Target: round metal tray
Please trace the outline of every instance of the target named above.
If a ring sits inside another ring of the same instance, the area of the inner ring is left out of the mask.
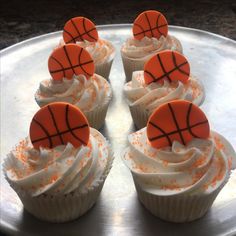
[[[129,170],[125,167],[120,158],[120,153],[127,144],[127,135],[135,130],[128,108],[125,103],[122,91],[125,79],[119,51],[121,45],[131,34],[131,25],[109,25],[98,27],[100,37],[112,41],[116,47],[117,53],[112,67],[110,79],[114,94],[113,99],[108,111],[105,125],[101,131],[111,142],[115,155],[114,165],[107,179],[101,194],[95,206],[87,214],[76,220],[65,224],[49,224],[36,219],[24,210],[18,197],[5,180],[1,170],[1,192],[0,211],[1,217],[0,230],[6,233],[20,235],[147,235],[222,235],[231,235],[236,234],[236,172],[231,176],[230,180],[218,196],[211,209],[203,218],[192,223],[176,224],[165,222],[153,216],[145,210],[138,200]],[[34,93],[38,87],[41,80],[49,76],[47,65],[48,55],[57,44],[61,36],[61,32],[56,32],[28,40],[1,51],[1,161],[12,148],[21,138],[27,136],[31,119],[38,107],[34,100]],[[236,83],[235,79],[236,71],[236,43],[229,39],[203,31],[187,28],[170,26],[170,33],[179,38],[183,45],[184,53],[190,61],[192,75],[196,75],[204,84],[206,92],[206,99],[202,107],[209,119],[211,128],[224,135],[236,149],[236,127],[235,123],[236,113]]]

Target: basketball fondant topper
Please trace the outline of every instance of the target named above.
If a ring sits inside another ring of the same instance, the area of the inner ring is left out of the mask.
[[[41,147],[48,148],[52,148],[59,145],[65,145],[69,142],[76,148],[82,145],[87,145],[89,138],[90,131],[87,119],[79,109],[75,106],[67,103],[60,102],[56,102],[45,106],[40,109],[34,116],[31,122],[30,127],[30,138],[34,148],[38,149]]]
[[[79,46],[75,44],[67,44],[60,47],[56,48],[49,57],[48,64],[49,71],[51,75],[54,80],[61,80],[64,78],[71,79],[73,75],[78,75],[82,74],[86,76],[88,78],[92,76],[94,74],[95,68],[93,60],[90,55],[86,50]]]
[[[145,63],[144,68],[144,79],[146,84],[151,84],[149,83],[156,82],[163,83],[164,79],[168,80],[169,82],[174,81],[181,81],[182,83],[186,83],[189,78],[190,72],[190,66],[186,58],[181,54],[175,51],[167,50],[158,53],[152,57]]]
[[[133,24],[133,35],[135,39],[140,40],[146,36],[150,38],[153,37],[159,39],[162,35],[166,37],[168,33],[168,24],[166,18],[160,12],[153,10],[147,10],[149,11],[145,11],[138,15]]]
[[[82,41],[86,40],[92,42],[96,42],[98,39],[98,33],[95,24],[90,20],[84,17],[74,17],[66,22],[66,23],[63,30],[63,38],[65,43],[75,43],[78,41]]]
[[[195,105],[190,102],[183,100],[177,100],[162,105],[155,110],[150,117],[147,124],[147,136],[149,141],[152,146],[156,148],[160,148],[172,145],[173,141],[178,141],[185,145],[189,142],[194,138],[198,138],[205,139],[209,137],[210,130],[208,121],[205,115],[202,110]]]

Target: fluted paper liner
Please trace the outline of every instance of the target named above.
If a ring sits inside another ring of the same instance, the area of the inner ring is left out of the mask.
[[[166,196],[160,196],[149,193],[143,190],[135,180],[135,176],[133,176],[134,181],[138,196],[139,200],[144,206],[144,207],[154,215],[164,220],[172,222],[181,223],[193,221],[202,217],[206,214],[208,210],[212,205],[215,199],[220,191],[224,186],[225,182],[216,189],[210,193],[204,194],[193,194]]]
[[[129,105],[130,112],[134,123],[138,129],[140,129],[146,126],[147,124],[148,119],[151,114],[147,110],[142,107],[138,105]]]
[[[30,213],[41,220],[58,223],[70,221],[75,219],[81,216],[87,212],[95,203],[101,191],[106,178],[111,168],[114,157],[110,145],[109,147],[109,154],[107,164],[104,170],[103,174],[93,185],[89,187],[82,193],[75,190],[69,194],[61,195],[50,195],[44,194],[37,197],[32,197],[25,191],[21,189],[15,184],[10,181],[7,177],[6,178],[10,185],[15,190],[23,204],[25,209]],[[6,177],[6,174],[5,169],[7,165],[8,159],[6,157],[4,165],[4,172]]]
[[[149,55],[151,56],[144,57],[140,59],[131,58],[127,57],[121,52],[121,56],[123,64],[124,72],[125,72],[126,80],[127,82],[131,80],[132,78],[132,73],[135,71],[143,70],[144,69],[144,65],[145,63],[153,54]]]
[[[91,111],[84,111],[83,110],[84,114],[88,120],[90,126],[98,130],[102,127],[105,121],[105,118],[107,113],[108,107],[112,97],[112,95],[108,97],[107,97],[103,104],[101,104],[97,107]]]
[[[107,61],[103,63],[97,64],[95,64],[95,73],[102,76],[103,77],[107,80],[109,77],[111,68],[115,55],[115,49],[113,45],[111,44],[112,49],[113,47],[114,52],[112,53]]]

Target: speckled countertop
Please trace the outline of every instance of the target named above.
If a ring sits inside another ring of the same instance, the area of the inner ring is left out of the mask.
[[[72,17],[82,15],[87,17],[94,21],[97,25],[101,24],[132,23],[138,13],[148,9],[155,9],[161,11],[166,17],[169,24],[205,30],[236,40],[236,2],[229,0],[165,0],[161,1],[153,0],[122,0],[118,1],[104,0],[42,0],[38,1],[26,0],[6,0],[1,3],[0,12],[0,49],[7,47],[21,41],[32,37],[62,29],[66,21]]]

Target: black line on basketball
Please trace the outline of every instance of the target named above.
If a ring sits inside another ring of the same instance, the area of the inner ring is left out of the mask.
[[[72,34],[68,31],[64,29],[64,32],[68,34],[68,35],[72,38],[68,41],[64,43],[69,43],[73,42],[76,43],[76,38],[74,38]]]
[[[192,108],[192,103],[190,103],[189,106],[187,113],[186,120],[186,122],[188,130],[192,136],[196,138],[200,138],[200,137],[194,134],[191,128],[194,128],[190,126],[190,116]],[[206,121],[202,121],[205,122],[201,124],[208,123],[207,119]]]
[[[185,145],[185,141],[183,137],[182,132],[181,133],[180,128],[177,120],[176,119],[175,113],[170,103],[168,103],[168,106],[170,111],[176,127],[177,131],[178,132],[180,137],[183,144]]]
[[[190,75],[187,73],[178,66],[176,60],[175,54],[172,50],[172,59],[177,70],[183,74],[187,75],[188,76]],[[188,63],[186,61],[184,65]],[[183,63],[182,64],[183,66]]]
[[[97,41],[96,38],[95,38],[88,33],[92,31],[87,31],[85,23],[85,18],[83,18],[83,25],[85,33],[86,34],[91,38],[96,41]],[[91,29],[93,30],[96,28]]]
[[[168,133],[166,133],[163,135],[159,135],[152,138],[151,137],[152,141],[155,140],[160,139],[167,136],[167,135],[170,136],[179,132],[176,130],[172,131]],[[189,128],[193,128],[199,126],[203,124],[208,123],[208,121],[202,121],[204,122],[199,122],[193,125],[188,128],[188,127],[180,129],[181,132],[189,130]]]
[[[169,76],[170,74],[180,67],[186,64],[188,62],[185,62],[181,64],[176,68],[174,68],[168,72],[165,73],[161,76],[157,78],[155,78],[154,82],[158,81],[164,78],[165,77]]]
[[[145,31],[142,26],[136,23],[133,24],[136,26],[138,26],[141,30],[141,32],[137,33],[134,34],[134,36],[141,34],[144,34],[144,37],[145,35],[144,31],[145,33]]]
[[[67,43],[71,43],[71,42],[75,41],[76,44],[76,40],[79,39],[80,40],[81,38],[81,41],[84,41],[83,37],[82,39],[81,37],[87,34],[89,35],[90,36],[88,33],[89,33],[94,30],[96,30],[96,28],[93,28],[89,30],[88,31],[83,33],[79,36],[74,37],[74,38],[67,42]]]
[[[58,61],[55,57],[51,56],[51,60],[52,58],[55,62],[59,63],[58,64],[61,68],[59,72],[63,72],[63,77],[65,77],[65,71],[63,65],[59,62],[61,61]],[[50,73],[54,73],[54,72],[49,70]]]
[[[166,138],[168,141],[170,147],[172,143],[171,140],[166,132],[161,128],[152,122],[150,120],[149,124],[150,124],[163,133],[163,135],[161,136],[166,137]],[[157,137],[160,137],[158,136],[156,137],[150,138],[149,139],[150,141],[154,141],[155,139],[159,139]]]
[[[65,108],[66,108],[65,117],[66,122],[68,130],[69,130],[75,139],[79,140],[82,144],[86,145],[86,143],[81,139],[75,135],[71,127],[70,126],[68,118],[69,109],[69,105],[67,104]],[[82,128],[87,126],[89,125],[85,124],[81,126],[80,127]]]
[[[150,30],[149,30],[151,33],[152,38],[154,36],[150,22],[149,18],[148,17],[147,13],[145,13],[145,15],[147,22],[149,26],[149,27]]]
[[[152,76],[153,81],[155,81],[155,82],[159,80],[157,79],[156,78],[151,72],[150,72],[146,70],[143,72],[147,73],[151,78]]]
[[[65,46],[63,46],[64,51],[68,61],[73,72],[75,75],[75,72],[72,64],[69,56],[67,50]]]
[[[82,65],[81,67],[82,63],[80,61],[83,50],[83,48],[81,48],[81,50],[79,54],[78,59],[80,67],[83,71],[83,72],[89,76],[91,76],[93,75],[85,71],[85,69],[83,67]],[[88,64],[88,63],[87,62],[87,64]]]
[[[160,13],[157,18],[156,24],[157,26],[157,31],[158,31],[161,36],[163,34],[160,32],[158,24],[159,24],[159,20],[161,15]]]
[[[163,64],[159,54],[157,54],[157,57],[163,71],[163,72],[167,78],[170,83],[171,81],[171,80],[168,73],[166,71]]]
[[[150,29],[146,30],[144,30],[141,28],[143,30],[141,32],[133,34],[135,35],[133,36],[141,35],[139,34],[144,34],[145,36],[145,33],[150,31]],[[160,28],[165,26],[168,24],[164,24],[158,27],[150,28],[153,30],[157,30],[155,29]],[[136,23],[133,24],[140,27],[141,27],[141,26]]]
[[[79,30],[72,19],[71,18],[71,22],[75,29],[78,35],[77,38],[79,37],[80,40],[84,40],[83,39],[81,36],[81,32],[80,34]]]
[[[50,114],[55,128],[58,136],[60,137],[61,144],[64,144],[64,141],[62,136],[61,136],[58,128],[57,125],[54,115],[51,109],[50,105],[48,105],[48,109]]]
[[[65,68],[52,71],[49,72],[51,73],[57,73],[63,71],[69,70],[73,68],[81,67],[81,66],[89,64],[93,62],[92,60],[85,62],[80,64],[74,65],[71,67],[67,67]]]
[[[47,137],[42,138],[44,139],[48,139],[49,141],[50,147],[51,149],[53,144],[50,136],[50,135],[44,126],[34,118],[33,117],[33,121],[37,124],[38,124],[38,125],[44,132]],[[39,141],[40,140],[31,140],[32,143],[35,143]]]
[[[65,134],[71,132],[70,130],[64,130],[66,131],[62,131],[57,134],[58,133],[47,136],[49,137],[44,137],[37,139],[34,140],[34,142],[37,142],[42,141],[47,139],[56,137],[56,136]],[[78,126],[70,129],[72,130],[72,131],[83,128],[89,125],[84,124],[86,125]]]

